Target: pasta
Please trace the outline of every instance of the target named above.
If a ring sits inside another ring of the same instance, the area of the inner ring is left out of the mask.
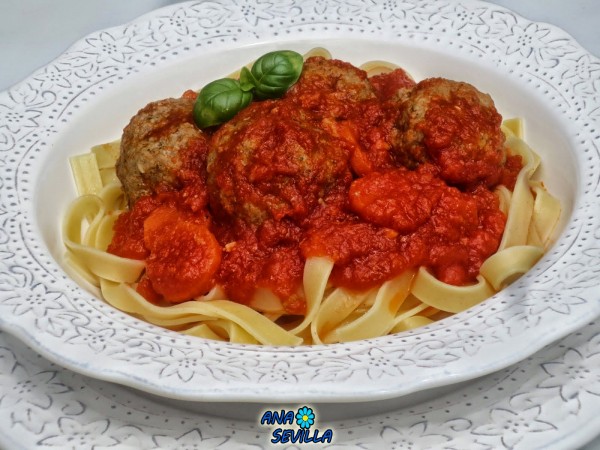
[[[65,259],[79,277],[98,288],[106,301],[116,308],[153,324],[198,337],[247,344],[278,345],[325,344],[371,338],[423,326],[448,315],[464,311],[502,289],[531,268],[539,259],[550,244],[553,230],[560,216],[560,203],[533,177],[540,163],[540,157],[523,141],[523,125],[520,119],[504,120],[502,127],[508,151],[520,156],[523,163],[512,191],[501,185],[494,191],[507,218],[499,249],[484,261],[474,284],[458,286],[440,281],[424,266],[409,269],[375,287],[362,290],[333,286],[330,278],[335,262],[329,257],[310,256],[306,259],[302,279],[306,310],[302,317],[286,317],[280,299],[267,289],[258,289],[247,306],[229,299],[219,284],[209,292],[192,300],[169,306],[158,306],[146,300],[135,288],[146,267],[144,260],[124,258],[106,251],[113,237],[113,229],[116,219],[127,210],[126,199],[114,169],[119,153],[119,141],[94,147],[91,152],[71,158],[71,164],[79,195],[65,214],[61,235],[67,250]],[[382,62],[372,62],[361,66],[370,76],[390,72],[395,66]],[[325,49],[316,49],[309,55],[330,56]]]

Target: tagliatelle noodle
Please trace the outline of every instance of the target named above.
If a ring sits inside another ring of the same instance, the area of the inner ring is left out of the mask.
[[[411,292],[405,300],[401,306],[396,316],[394,321],[394,325],[398,324],[397,323],[408,315],[413,315],[419,313],[425,314],[425,310],[440,311],[423,303],[416,297],[412,293],[412,286],[411,288]],[[418,307],[418,310],[414,309]]]
[[[424,267],[420,267],[415,278],[412,288],[412,294],[425,304],[447,312],[457,313],[465,310],[492,296],[495,292],[483,276],[479,275],[476,284],[464,286],[456,286],[445,283],[437,279]]]
[[[249,304],[249,306],[256,310],[260,311],[264,313],[277,314],[281,314],[285,312],[285,311],[280,298],[275,295],[272,291],[262,288],[258,288],[254,294]]]
[[[366,72],[368,77],[372,77],[378,75],[388,73],[400,67],[394,64],[384,61],[369,61],[359,66],[359,67]]]
[[[91,153],[95,155],[96,162],[99,169],[115,169],[115,162],[118,158],[120,153],[120,140],[116,140],[111,142],[94,146],[91,149]]]
[[[101,288],[103,294],[113,306],[119,305],[118,308],[124,311],[139,314],[151,323],[154,315],[164,317],[165,312],[172,316],[190,316],[190,324],[205,319],[206,317],[230,321],[241,327],[261,344],[282,345],[299,345],[302,340],[266,318],[258,312],[246,306],[227,300],[198,301],[194,300],[187,302],[167,307],[158,307],[151,304],[132,288],[124,283],[114,283],[102,279]]]
[[[303,55],[304,59],[305,60],[311,57],[321,57],[325,59],[331,59],[332,57],[331,53],[326,49],[321,47],[315,47],[307,52]]]
[[[96,157],[93,153],[87,153],[70,158],[70,163],[75,183],[78,191],[80,195],[89,194],[94,195],[99,193],[103,186],[103,182],[99,170]]]
[[[516,137],[520,139],[524,139],[524,127],[523,120],[518,117],[514,118],[504,119],[501,126],[503,132],[506,136],[511,135]]]
[[[506,147],[510,149],[512,153],[522,157],[523,167],[519,173],[514,187],[504,232],[502,240],[499,247],[499,250],[513,246],[526,244],[529,227],[533,213],[534,201],[534,197],[529,185],[531,177],[539,165],[540,159],[529,147],[525,142],[514,136],[508,135],[506,142]]]
[[[216,336],[217,340],[247,344],[258,344],[259,342],[242,328],[235,323],[227,320],[211,320],[204,323],[182,330],[183,334],[191,335],[199,337],[216,339],[210,336]]]
[[[373,294],[373,290],[362,292],[354,292],[341,288],[336,288],[325,298],[320,307],[317,315],[311,324],[311,335],[313,343],[323,343],[321,336],[325,336],[347,318],[360,305],[364,302],[366,298]]]
[[[85,195],[75,200],[68,209],[63,225],[63,241],[68,249],[74,256],[73,260],[80,263],[91,273],[102,279],[125,283],[133,283],[138,280],[145,266],[144,262],[120,257],[109,253],[104,250],[95,247],[97,229],[106,212],[101,198],[97,196]],[[82,225],[86,219],[89,223],[88,229],[82,239]],[[102,239],[105,243],[108,239]]]
[[[494,191],[497,196],[499,200],[499,209],[507,216],[508,212],[512,198],[512,193],[506,186],[500,185]]]
[[[507,223],[499,250],[517,245],[532,244],[529,237],[532,225],[536,234],[534,241],[539,237],[543,246],[547,246],[551,235],[559,218],[561,209],[558,200],[546,191],[542,183],[531,178],[540,164],[540,158],[523,140],[522,135],[515,133],[522,133],[523,128],[521,120],[511,119],[504,122],[503,129],[507,137],[506,146],[514,154],[522,156],[523,167],[518,176],[511,198],[511,207],[507,215]]]
[[[64,254],[63,260],[67,267],[75,272],[73,274],[96,288],[100,288],[100,279],[94,274],[88,270],[86,266],[82,261],[78,260],[76,256],[72,252],[68,251]]]
[[[428,325],[434,322],[434,320],[423,316],[416,315],[414,316],[408,317],[399,323],[394,329],[394,333],[411,330],[412,329]]]
[[[248,307],[228,300],[218,285],[207,294],[194,300],[170,306],[157,306],[144,299],[134,288],[145,267],[144,262],[120,257],[107,253],[106,249],[112,238],[114,221],[126,207],[123,192],[114,170],[119,148],[119,141],[93,147],[91,153],[72,164],[75,180],[96,180],[91,183],[78,183],[80,194],[67,211],[63,225],[63,239],[67,248],[65,260],[83,279],[100,289],[105,300],[114,307],[154,324],[197,337],[249,344],[290,345],[344,342],[404,331],[429,324],[452,313],[460,312],[489,297],[532,267],[550,243],[552,234],[560,215],[560,203],[548,193],[541,182],[531,179],[541,160],[522,139],[523,127],[521,119],[509,119],[503,122],[507,151],[522,156],[523,167],[517,178],[513,192],[501,185],[495,191],[500,201],[500,208],[507,216],[507,223],[499,250],[483,263],[476,283],[469,286],[454,286],[439,281],[424,267],[409,270],[373,289],[363,292],[331,287],[327,284],[334,263],[327,258],[307,258],[304,269],[303,286],[307,306],[305,316],[285,328],[276,322],[284,313],[281,300],[270,291],[258,289]],[[361,66],[370,76],[391,71],[398,66],[375,60]],[[314,49],[305,56],[332,57],[326,49]]]
[[[149,315],[150,316],[136,315],[147,321],[159,326],[172,329],[177,329],[181,331],[191,328],[191,324],[200,323],[212,320],[215,318],[208,316],[203,316],[199,314],[195,314],[191,313],[191,314],[178,317],[168,318]]]
[[[545,248],[549,245],[553,232],[560,217],[561,209],[560,203],[558,199],[549,194],[540,181],[531,181],[531,187],[535,195],[533,214],[530,232],[534,232],[541,242],[541,245]]]
[[[333,261],[328,258],[320,257],[311,257],[306,260],[304,270],[303,281],[306,304],[306,314],[304,320],[289,332],[296,334],[308,327],[318,312],[322,301],[330,274],[333,268]]]
[[[345,342],[381,336],[389,333],[394,325],[394,319],[401,305],[410,293],[411,285],[415,274],[415,270],[408,270],[391,280],[384,282],[379,289],[374,302],[370,309],[354,321],[343,325],[333,330],[323,338],[323,343],[340,342]]]
[[[531,245],[521,245],[507,248],[496,253],[489,257],[482,265],[480,269],[480,273],[492,286],[497,291],[503,288],[517,277],[528,271],[541,257],[544,251],[542,247]]]
[[[206,323],[202,323],[180,331],[183,334],[194,336],[206,339],[221,341],[229,341],[221,336],[213,331],[211,327]]]
[[[523,127],[521,120],[512,119],[503,123],[503,129],[507,137],[507,145],[513,153],[521,155],[524,165],[517,178],[514,190],[508,201],[510,206],[507,212],[507,223],[499,250],[485,261],[480,268],[480,272],[492,285],[496,290],[500,290],[530,269],[541,257],[549,243],[551,235],[559,219],[561,210],[559,201],[547,192],[541,182],[530,179],[539,165],[540,159],[522,139]],[[501,200],[501,204],[507,202],[507,188],[500,187],[496,192]]]

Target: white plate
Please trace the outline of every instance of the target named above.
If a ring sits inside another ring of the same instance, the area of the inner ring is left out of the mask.
[[[90,376],[121,383],[164,396],[192,400],[231,401],[359,401],[385,399],[480,376],[513,364],[600,315],[597,281],[600,274],[600,199],[600,102],[598,74],[600,62],[575,43],[566,33],[549,25],[530,22],[502,8],[481,2],[408,1],[380,3],[350,0],[263,2],[256,0],[239,5],[231,0],[173,5],[150,14],[133,23],[90,35],[49,65],[1,96],[0,156],[3,169],[0,175],[0,327],[14,334],[54,362]],[[58,230],[65,206],[74,196],[66,157],[117,137],[131,115],[150,100],[173,95],[223,75],[268,50],[287,47],[303,51],[316,45],[328,47],[336,57],[358,63],[371,59],[384,59],[400,63],[418,79],[438,75],[469,81],[491,94],[505,117],[519,115],[526,119],[528,140],[543,157],[546,185],[563,201],[564,213],[558,242],[527,276],[481,305],[443,321],[412,332],[349,344],[298,348],[250,347],[204,341],[157,329],[111,308],[68,278],[60,265],[63,249]]]
[[[521,362],[433,400],[398,409],[388,413],[340,421],[333,420],[317,405],[308,403],[315,411],[315,427],[334,430],[330,449],[405,449],[409,448],[464,449],[508,448],[517,449],[575,449],[596,436],[600,426],[600,322],[596,322]],[[56,366],[38,355],[11,336],[0,334],[0,446],[13,449],[31,449],[36,447],[81,448],[183,449],[262,449],[278,447],[270,444],[274,427],[260,426],[260,413],[247,421],[236,421],[199,414],[174,404],[167,406],[162,399],[143,396],[124,387],[82,376]],[[360,404],[350,404],[346,407],[360,415]],[[229,405],[231,410],[247,408],[247,404],[234,404]],[[287,407],[295,412],[306,401]],[[281,405],[270,405],[277,411]]]

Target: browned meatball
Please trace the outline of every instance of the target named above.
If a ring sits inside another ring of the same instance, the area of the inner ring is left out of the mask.
[[[422,80],[410,93],[402,108],[398,121],[399,133],[395,147],[396,155],[400,162],[409,167],[415,167],[418,163],[431,160],[439,167],[442,178],[451,183],[461,186],[471,186],[478,183],[483,183],[490,186],[498,182],[505,156],[503,146],[505,138],[500,128],[502,119],[489,95],[482,93],[470,84],[439,78]]]
[[[405,101],[416,84],[412,77],[402,68],[396,68],[396,69],[370,77],[369,80],[375,91],[378,98],[383,102],[390,102],[399,105]]]
[[[309,113],[286,100],[280,101],[266,101],[252,104],[219,129],[212,137],[207,165],[210,204],[217,215],[236,218],[258,226],[267,219],[279,220],[286,217],[298,220],[304,218],[331,187],[339,182],[347,186],[351,179],[348,164],[348,152],[343,142],[324,131]]]
[[[302,73],[298,81],[285,96],[302,107],[316,112],[324,117],[347,118],[355,112],[356,104],[361,101],[376,99],[375,91],[368,80],[366,72],[346,62],[333,59],[325,59],[321,57],[311,57],[305,61]]]
[[[134,116],[124,130],[121,143],[121,153],[116,165],[117,175],[121,182],[130,207],[141,197],[162,190],[177,189],[181,187],[181,173],[183,169],[200,166],[207,152],[207,139],[194,123],[192,113],[194,100],[190,98],[169,98],[148,104]]]

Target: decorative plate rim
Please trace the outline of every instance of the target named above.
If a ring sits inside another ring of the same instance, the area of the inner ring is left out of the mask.
[[[600,343],[600,322],[595,321],[581,331],[570,335],[512,366],[431,399],[377,414],[363,414],[360,404],[348,405],[354,418],[334,419],[322,405],[303,402],[284,406],[289,410],[308,404],[316,413],[315,427],[333,429],[333,442],[327,448],[392,448],[393,443],[402,439],[420,448],[505,448],[520,449],[539,448],[550,449],[579,448],[598,436],[600,381],[599,375]],[[114,384],[85,377],[50,363],[9,335],[0,332],[0,385],[6,393],[0,403],[0,444],[14,449],[45,445],[64,448],[76,438],[84,448],[118,446],[137,448],[177,449],[199,444],[201,448],[238,449],[243,445],[258,450],[273,447],[270,443],[272,428],[260,426],[258,413],[253,419],[232,420],[190,410],[189,406],[150,397]],[[226,406],[231,411],[248,406],[234,403]]]
[[[593,76],[600,72],[600,61],[578,45],[567,33],[551,25],[529,21],[504,8],[478,1],[405,1],[386,6],[357,0],[307,1],[288,0],[274,4],[255,0],[238,5],[236,0],[177,3],[145,15],[125,25],[93,33],[72,46],[65,54],[0,95],[0,109],[8,118],[0,127],[0,153],[7,168],[1,173],[0,209],[3,217],[0,235],[8,250],[0,251],[0,328],[13,333],[50,360],[86,375],[123,384],[160,395],[190,400],[237,401],[357,401],[389,398],[490,373],[524,358],[578,328],[600,313],[600,302],[593,290],[599,274],[600,252],[591,242],[600,237],[600,219],[593,216],[600,199],[598,132],[600,121],[600,86]],[[286,42],[304,38],[306,34],[322,38],[389,39],[411,45],[431,45],[432,39],[468,58],[486,58],[508,76],[544,82],[532,88],[542,95],[570,93],[574,100],[560,107],[579,159],[589,164],[581,169],[580,195],[567,230],[552,251],[553,261],[545,258],[518,282],[478,306],[443,321],[411,332],[347,344],[293,348],[251,347],[205,341],[158,329],[118,312],[81,289],[60,270],[47,251],[36,227],[33,207],[36,175],[53,141],[76,116],[77,105],[102,94],[103,89],[138,72],[199,51],[227,49],[285,38]],[[488,329],[482,334],[463,327],[464,322]],[[528,346],[509,351],[507,346],[527,340]],[[559,263],[575,270],[564,275],[556,269]],[[505,314],[517,304],[525,313]]]

